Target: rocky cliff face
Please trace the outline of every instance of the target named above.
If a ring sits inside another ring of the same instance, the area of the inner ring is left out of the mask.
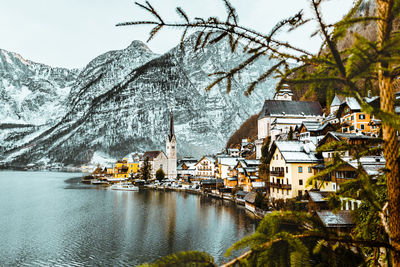
[[[196,38],[192,36],[186,40],[186,45],[184,50],[177,47],[162,55],[153,54],[142,42],[135,41],[125,49],[106,53],[94,59],[80,72],[64,70],[65,77],[59,74],[59,78],[52,88],[37,86],[39,90],[45,91],[45,100],[41,102],[33,101],[38,108],[37,114],[46,114],[44,105],[57,106],[55,115],[46,117],[44,125],[35,121],[34,126],[5,127],[1,130],[0,139],[2,143],[0,156],[4,162],[32,163],[37,162],[58,162],[78,164],[90,161],[95,152],[106,154],[112,157],[121,157],[133,151],[144,151],[152,149],[164,150],[165,138],[167,134],[170,110],[174,111],[175,129],[178,145],[178,154],[197,156],[216,152],[222,149],[230,135],[251,115],[259,112],[265,99],[272,96],[276,82],[272,78],[248,97],[244,96],[244,90],[249,83],[272,64],[267,57],[245,71],[238,80],[233,81],[231,93],[227,95],[225,84],[218,85],[208,92],[204,89],[213,80],[207,75],[214,72],[229,70],[248,56],[239,50],[232,55],[227,42],[221,42],[195,52],[192,48]],[[70,88],[69,93],[58,98],[54,92],[61,92],[61,88]],[[23,94],[23,90],[12,86],[17,95]],[[14,83],[19,83],[19,77],[14,77]],[[25,122],[29,123],[28,114],[22,114],[27,118]],[[62,69],[51,69],[56,73]],[[0,88],[0,93],[7,90]],[[25,108],[23,103],[19,109]],[[10,75],[16,72],[12,70]]]

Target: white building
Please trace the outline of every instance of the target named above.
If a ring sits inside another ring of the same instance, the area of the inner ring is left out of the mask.
[[[195,166],[198,160],[191,158],[185,158],[181,160],[180,160],[178,165],[177,170],[178,177],[182,178],[195,176],[196,166]]]
[[[299,141],[277,141],[273,143],[269,156],[268,161],[270,168],[270,176],[269,180],[270,194],[270,198],[281,199],[287,199],[305,195],[307,189],[308,190],[312,188],[307,186],[307,180],[315,174],[312,167],[320,162],[316,155],[315,151],[316,147],[312,142],[306,143]]]
[[[140,161],[139,167],[142,167],[145,159],[148,158],[149,161],[151,166],[151,175],[153,179],[155,178],[155,174],[158,169],[162,169],[163,170],[165,174],[167,174],[168,166],[168,160],[164,152],[162,151],[148,151],[143,155],[143,159],[144,160]]]
[[[195,174],[196,177],[202,179],[210,179],[215,177],[215,163],[216,159],[212,157],[206,156],[205,156],[199,160],[196,164],[195,167],[196,167]]]
[[[305,121],[322,121],[323,117],[323,112],[319,102],[313,101],[292,101],[291,99],[292,94],[289,94],[290,89],[285,89],[281,92],[276,94],[274,100],[265,100],[264,105],[259,115],[257,125],[258,123],[258,139],[256,143],[256,157],[258,160],[261,156],[261,147],[264,139],[271,136],[271,145],[278,135],[288,133],[290,129],[294,130],[296,126],[300,126]]]

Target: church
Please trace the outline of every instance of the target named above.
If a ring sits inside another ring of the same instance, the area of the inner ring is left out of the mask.
[[[162,169],[165,174],[165,178],[172,179],[177,179],[177,152],[176,154],[177,147],[177,143],[174,131],[174,124],[173,115],[171,111],[170,119],[170,123],[169,132],[166,138],[166,148],[165,153],[162,151],[148,151],[143,155],[143,159],[148,158],[151,165],[151,174],[153,178],[155,178],[155,174],[158,169]]]
[[[176,148],[177,143],[174,131],[174,126],[173,115],[171,111],[170,122],[170,128],[169,133],[166,139],[166,148],[167,164],[167,168],[166,177],[170,179],[176,179],[177,177],[177,155],[176,151],[177,147]]]

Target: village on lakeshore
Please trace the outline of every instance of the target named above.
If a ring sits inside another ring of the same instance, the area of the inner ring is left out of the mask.
[[[361,175],[380,175],[385,165],[385,159],[381,152],[371,156],[363,156],[357,159],[352,158],[356,152],[352,147],[369,144],[381,146],[381,121],[362,111],[359,103],[354,98],[335,95],[329,106],[329,112],[324,112],[319,102],[313,101],[294,101],[292,92],[286,84],[270,101],[266,99],[257,119],[257,138],[253,140],[245,138],[235,147],[229,148],[215,155],[205,155],[200,158],[184,157],[177,160],[179,145],[175,136],[173,112],[170,116],[169,132],[166,138],[165,152],[160,150],[134,154],[131,158],[125,158],[110,166],[98,166],[91,174],[83,178],[83,183],[115,187],[122,190],[121,184],[130,184],[137,190],[144,188],[163,190],[179,190],[211,196],[232,201],[243,205],[258,216],[262,217],[273,209],[287,208],[308,210],[320,219],[325,226],[346,230],[355,226],[350,215],[351,210],[357,209],[361,203],[360,199],[341,198],[341,211],[333,211],[328,209],[328,197],[339,190],[342,184]],[[341,151],[325,148],[336,142],[339,142],[350,148]],[[369,96],[364,100],[371,105],[379,105],[379,96]],[[329,169],[335,160],[341,161],[340,167],[331,172]],[[148,177],[142,177],[145,167],[148,172]],[[400,107],[396,107],[396,113],[400,113]],[[396,93],[396,98],[400,99],[400,94]]]

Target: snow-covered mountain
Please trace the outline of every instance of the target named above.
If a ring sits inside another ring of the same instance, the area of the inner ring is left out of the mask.
[[[270,67],[272,63],[267,57],[247,69],[238,79],[233,81],[231,93],[227,94],[225,84],[216,85],[209,93],[204,90],[212,81],[208,74],[218,71],[227,71],[249,56],[238,49],[233,55],[226,41],[206,47],[195,52],[193,48],[196,36],[190,36],[186,41],[185,50],[176,47],[162,55],[155,54],[146,45],[139,41],[134,41],[126,49],[108,52],[94,59],[81,72],[58,69],[52,69],[42,73],[59,73],[59,80],[51,78],[52,88],[38,85],[32,89],[27,84],[26,89],[12,85],[22,83],[17,75],[20,63],[13,65],[6,86],[0,87],[0,94],[14,91],[16,101],[22,98],[25,90],[42,90],[46,96],[42,97],[43,101],[32,101],[38,113],[43,112],[43,120],[29,120],[29,114],[25,114],[25,103],[9,104],[5,97],[5,106],[0,106],[0,111],[7,110],[6,120],[17,119],[8,107],[13,105],[19,107],[18,112],[24,123],[35,124],[29,127],[0,126],[0,159],[4,162],[33,163],[40,161],[47,161],[78,164],[90,161],[95,152],[118,158],[134,151],[141,152],[151,149],[164,149],[164,143],[168,128],[170,110],[173,110],[178,147],[178,154],[196,156],[221,151],[230,135],[251,115],[259,112],[265,99],[273,96],[276,80],[270,79],[248,97],[244,96],[244,90],[251,81]],[[44,75],[40,72],[36,72],[31,79],[41,79]],[[48,114],[44,105],[49,105],[58,111],[46,108],[55,115]],[[1,76],[0,84],[7,79]],[[60,92],[68,90],[67,96]]]

